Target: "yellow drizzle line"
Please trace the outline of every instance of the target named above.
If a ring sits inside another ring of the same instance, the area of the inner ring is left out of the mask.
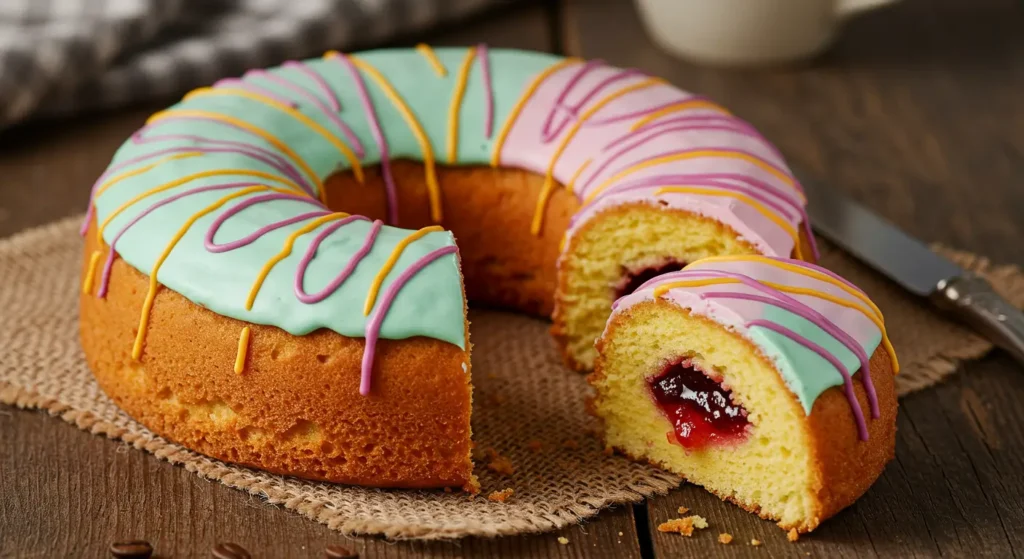
[[[434,222],[440,222],[442,218],[442,213],[440,197],[440,190],[436,176],[434,156],[430,142],[421,125],[402,98],[384,76],[370,64],[355,56],[350,56],[349,60],[361,70],[367,73],[377,83],[384,93],[402,114],[408,125],[414,134],[420,146],[426,173],[426,180],[431,208],[431,217]]]
[[[701,99],[691,99],[664,107],[647,115],[638,121],[631,127],[630,131],[635,132],[651,122],[669,114],[687,109],[696,108],[707,108],[726,115],[732,114],[728,110],[712,102]]]
[[[155,161],[141,167],[124,172],[109,178],[98,187],[94,195],[94,198],[98,197],[108,189],[123,180],[135,176],[142,174],[165,162],[172,160],[181,159],[202,155],[202,152],[186,152],[159,158]]]
[[[491,166],[496,167],[499,165],[499,158],[502,147],[512,126],[528,100],[546,78],[561,69],[571,64],[583,63],[580,58],[567,58],[551,66],[538,74],[525,90],[516,103],[510,112],[504,123],[495,143],[491,157]]]
[[[697,262],[738,262],[749,261],[763,263],[801,275],[829,283],[866,304],[874,313],[877,318],[884,324],[884,316],[875,303],[863,293],[838,280],[822,272],[775,259],[757,255],[745,255],[741,256],[714,256],[701,259]],[[884,335],[883,339],[886,351],[888,352],[893,364],[894,372],[899,372],[899,364],[894,349]]]
[[[759,202],[742,193],[724,190],[718,190],[711,188],[683,186],[662,187],[655,191],[655,195],[670,193],[692,194],[735,198],[749,205],[785,231],[792,238],[794,245],[795,258],[802,259],[799,235],[798,231],[790,224]]]
[[[535,235],[539,234],[543,220],[543,215],[552,192],[555,186],[555,180],[553,174],[556,163],[568,145],[585,122],[598,111],[613,101],[629,93],[665,82],[660,78],[649,78],[642,81],[623,88],[606,96],[586,111],[577,119],[556,150],[549,163],[545,176],[545,182],[537,202],[531,226],[531,233]]]
[[[273,257],[265,263],[258,275],[251,288],[246,301],[246,310],[251,310],[257,295],[265,279],[274,266],[283,259],[290,255],[293,248],[294,243],[298,237],[311,231],[325,223],[348,217],[349,214],[339,212],[322,216],[312,221],[301,228],[295,231],[288,236],[281,250]]]
[[[432,232],[444,231],[442,227],[435,225],[422,228],[412,233],[401,240],[395,247],[387,260],[378,272],[369,289],[364,306],[364,315],[369,315],[373,307],[381,285],[383,281],[395,264],[406,247],[413,242]]]
[[[141,357],[143,344],[145,337],[151,311],[159,285],[157,279],[159,270],[163,263],[176,245],[194,223],[202,217],[214,211],[233,199],[250,193],[267,190],[266,186],[252,186],[227,195],[191,216],[182,226],[168,244],[155,263],[149,275],[149,287],[142,310],[137,333],[132,352],[133,359],[137,360]]]
[[[450,165],[456,162],[458,138],[458,124],[461,105],[473,60],[476,54],[476,47],[472,47],[467,49],[466,55],[460,67],[452,97],[449,109],[448,129],[447,150],[448,154],[447,161]]]
[[[235,96],[249,99],[282,111],[315,131],[340,151],[348,161],[355,177],[358,182],[363,183],[363,172],[360,161],[353,151],[348,146],[329,131],[305,115],[291,107],[276,100],[257,93],[241,89],[228,87],[220,88],[205,87],[196,89],[185,95],[182,100],[188,100],[195,97],[206,96]]]
[[[761,160],[748,154],[712,149],[681,153],[676,153],[654,158],[629,167],[619,172],[602,182],[584,201],[584,205],[591,203],[600,193],[613,183],[634,173],[650,167],[665,163],[701,157],[722,157],[739,159],[750,162],[775,176],[786,183],[799,196],[802,201],[806,201],[802,193],[797,189],[792,178]]]
[[[863,306],[815,289],[785,285],[772,282],[757,280],[761,284],[781,292],[802,295],[808,295],[831,302],[838,305],[858,311],[875,324],[882,334],[883,344],[892,361],[894,372],[898,372],[898,363],[895,352],[889,340],[885,326],[879,317]],[[742,283],[736,278],[713,278],[711,279],[678,281],[657,286],[654,290],[654,296],[659,297],[669,290],[674,288],[697,287],[712,285]]]
[[[191,174],[157,186],[139,194],[124,203],[107,216],[97,229],[97,239],[102,240],[104,231],[111,221],[126,209],[138,202],[150,196],[182,185],[196,179],[214,176],[235,175],[256,177],[281,182],[304,193],[294,182],[279,176],[261,171],[240,169],[216,169]],[[288,190],[266,186],[263,188],[289,194]]]
[[[82,293],[87,295],[91,293],[95,277],[97,264],[101,256],[101,252],[98,249],[91,254],[87,272],[83,282]]]
[[[250,326],[245,326],[241,331],[239,338],[237,352],[234,367],[234,372],[240,374],[243,372],[246,358],[248,352],[250,336]]]
[[[428,44],[421,43],[416,45],[415,49],[427,59],[439,77],[443,77],[447,76],[447,71],[433,50]]]
[[[591,163],[593,159],[587,159],[574,173],[571,178],[566,187],[569,193],[574,193],[574,189],[576,181],[582,173]]]
[[[169,109],[154,114],[147,121],[147,125],[168,118],[176,116],[204,118],[233,125],[250,132],[265,140],[294,161],[303,171],[307,176],[313,180],[318,190],[320,202],[326,202],[326,196],[323,184],[319,177],[300,156],[279,139],[260,128],[236,118],[218,113],[200,110]],[[304,190],[296,184],[295,186],[298,191],[305,194]]]

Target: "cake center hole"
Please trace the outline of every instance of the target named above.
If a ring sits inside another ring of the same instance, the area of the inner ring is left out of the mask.
[[[642,285],[648,281],[660,275],[681,270],[685,267],[685,263],[674,260],[669,260],[662,264],[650,267],[630,269],[623,269],[621,281],[615,286],[617,299],[634,292]]]
[[[690,359],[669,365],[661,374],[647,380],[653,398],[660,409],[673,425],[674,432],[669,434],[669,441],[691,450],[697,450],[711,446],[739,442],[746,437],[748,423],[746,409],[732,401],[731,392],[691,363]]]

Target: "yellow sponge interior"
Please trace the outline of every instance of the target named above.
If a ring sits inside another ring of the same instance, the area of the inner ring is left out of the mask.
[[[816,524],[811,447],[803,410],[773,367],[750,342],[724,327],[663,300],[639,303],[613,319],[613,323],[602,343],[602,353],[591,382],[596,389],[595,412],[605,420],[607,443],[633,458],[647,460],[740,505],[786,525]],[[646,380],[659,374],[667,364],[683,357],[692,359],[693,363],[732,391],[733,401],[748,410],[749,434],[743,442],[688,451],[666,437],[673,427],[654,402]]]
[[[754,247],[739,239],[735,233],[718,222],[690,213],[637,202],[610,209],[593,218],[573,235],[563,267],[566,279],[558,296],[557,316],[570,358],[583,370],[591,370],[597,354],[593,344],[603,330],[615,298],[615,287],[624,278],[627,271],[660,266],[669,259],[686,264],[708,256],[756,254]]]

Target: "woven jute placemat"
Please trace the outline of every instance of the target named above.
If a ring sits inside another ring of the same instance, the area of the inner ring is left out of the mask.
[[[16,235],[0,243],[0,402],[26,408],[38,408],[90,432],[119,440],[204,477],[259,496],[346,533],[429,539],[517,534],[557,529],[595,515],[606,507],[666,492],[681,483],[678,477],[604,453],[594,433],[597,424],[583,410],[587,389],[583,376],[565,369],[548,335],[546,321],[495,311],[472,311],[475,402],[473,429],[479,455],[477,471],[484,493],[513,487],[515,496],[503,504],[456,492],[379,490],[312,482],[269,474],[208,459],[155,435],[117,408],[99,389],[85,363],[77,339],[77,305],[81,240],[76,231],[80,218],[74,217]],[[901,395],[932,385],[953,372],[959,361],[983,356],[992,346],[971,332],[943,318],[837,250],[825,246],[822,263],[862,287],[882,309],[903,368],[896,381]],[[1012,267],[997,267],[969,253],[939,249],[966,268],[984,275],[1018,306],[1024,306],[1024,275]],[[510,460],[515,473],[501,476],[487,468],[495,453]]]

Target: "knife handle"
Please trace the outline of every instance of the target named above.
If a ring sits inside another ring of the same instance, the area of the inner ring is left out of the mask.
[[[940,281],[936,289],[930,297],[933,303],[952,314],[974,328],[984,337],[997,346],[1007,351],[1020,363],[1024,366],[1024,314],[996,292],[986,280],[974,275],[966,275]]]

